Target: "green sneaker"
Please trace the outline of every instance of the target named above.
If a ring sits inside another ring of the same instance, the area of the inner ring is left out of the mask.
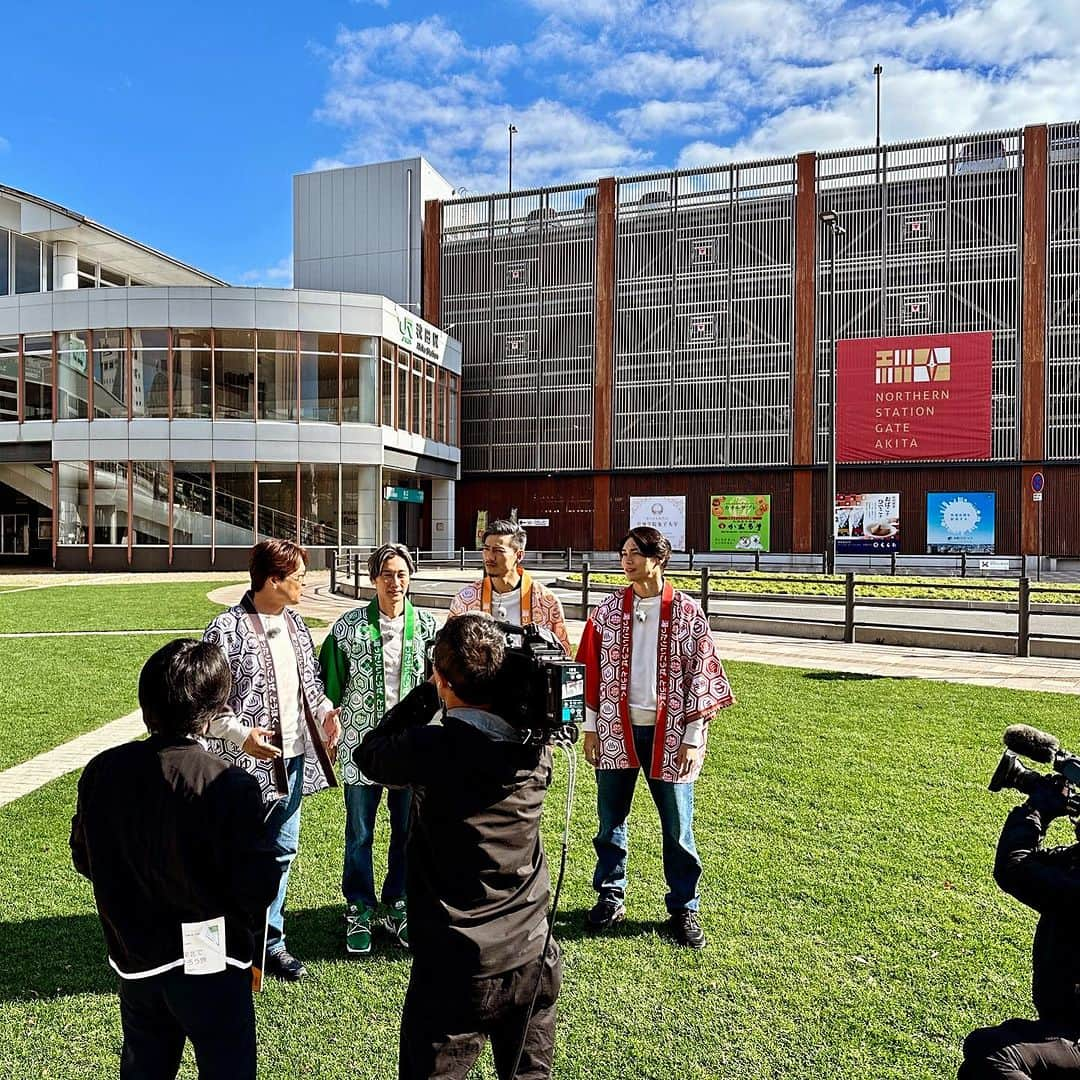
[[[346,949],[349,954],[368,954],[371,949],[371,910],[363,905],[349,905],[345,911],[346,933]]]
[[[407,948],[409,944],[406,904],[405,899],[400,899],[387,906],[385,916],[381,921],[382,925],[395,936],[399,944]]]

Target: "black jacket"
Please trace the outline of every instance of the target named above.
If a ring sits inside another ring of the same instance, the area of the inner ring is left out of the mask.
[[[514,969],[540,957],[546,932],[550,879],[538,829],[542,806],[551,775],[550,749],[523,746],[510,726],[492,713],[466,709],[450,711],[440,723],[426,723],[432,712],[409,707],[414,695],[431,695],[429,686],[415,691],[366,736],[353,755],[362,773],[377,783],[413,786],[414,797],[407,851],[407,898],[410,944],[418,965],[434,966],[463,975],[490,976]]]
[[[1041,850],[1040,845],[1047,826],[1038,810],[1025,804],[1009,813],[998,844],[994,872],[995,879],[1001,888],[1040,914],[1033,945],[1032,997],[1040,1019],[1080,1028],[1080,844]]]
[[[253,777],[204,750],[195,740],[151,737],[102,752],[87,765],[80,779],[70,841],[74,867],[92,882],[111,964],[123,978],[181,966],[183,954],[181,923],[226,917],[226,957],[236,967],[250,966],[255,939],[261,947],[266,911],[278,888],[280,869],[264,834],[264,811],[258,783]]]

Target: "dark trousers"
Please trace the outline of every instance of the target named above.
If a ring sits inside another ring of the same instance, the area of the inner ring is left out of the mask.
[[[965,1040],[963,1048],[964,1058],[957,1075],[958,1080],[1031,1080],[1035,1078],[1080,1077],[1080,1030],[1042,1021],[1011,1019],[995,1027],[976,1029]]]
[[[507,973],[485,978],[456,978],[434,965],[427,967],[419,959],[414,963],[402,1013],[398,1080],[454,1080],[465,1077],[490,1038],[496,1071],[500,1080],[546,1080],[551,1074],[554,1051],[556,1004],[562,977],[561,960],[557,944],[552,940],[546,955]],[[538,974],[542,979],[535,1009],[530,1016],[529,1010]],[[517,1072],[511,1073],[516,1054],[524,1036],[524,1049]]]
[[[120,1080],[174,1080],[179,1069],[185,1038],[191,1039],[201,1080],[256,1080],[256,1034],[250,970],[228,967],[224,973],[209,975],[184,975],[181,968],[140,980],[120,979],[119,995],[123,1038],[120,1068]]]

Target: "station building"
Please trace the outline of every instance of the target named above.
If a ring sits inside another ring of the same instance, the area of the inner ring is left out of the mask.
[[[431,323],[453,326],[463,345],[462,480],[457,492],[457,534],[469,536],[480,511],[547,521],[529,535],[534,547],[613,551],[628,527],[630,498],[681,495],[686,497],[686,547],[709,550],[710,497],[719,493],[770,495],[774,551],[822,552],[830,541],[833,516],[829,487],[832,340],[983,331],[993,337],[991,453],[988,459],[840,465],[837,491],[899,493],[901,553],[926,552],[927,492],[979,491],[996,494],[996,547],[1003,554],[1080,555],[1080,124],[1068,123],[837,151],[433,202],[426,208],[424,314]],[[820,213],[833,210],[842,228],[832,258]],[[1042,503],[1032,500],[1031,483],[1039,471],[1046,477]]]
[[[82,569],[231,569],[245,566],[247,550],[256,539],[281,536],[317,550],[395,540],[426,549],[453,549],[454,487],[459,474],[458,425],[461,359],[459,344],[408,306],[408,276],[400,270],[421,248],[423,195],[451,190],[407,161],[389,173],[417,170],[415,192],[395,183],[383,199],[382,212],[358,221],[350,245],[379,253],[356,264],[334,288],[239,289],[39,196],[0,186],[0,563]],[[323,265],[318,215],[313,238],[299,225],[297,250],[315,254],[306,268],[315,276]],[[388,281],[404,303],[377,287]],[[312,205],[306,196],[298,201],[298,214]],[[397,249],[388,234],[406,237]]]

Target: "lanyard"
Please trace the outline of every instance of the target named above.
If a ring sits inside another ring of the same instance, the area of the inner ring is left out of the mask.
[[[380,717],[386,712],[385,693],[385,678],[381,630],[379,622],[380,612],[377,598],[373,598],[367,609],[368,631],[373,653],[373,673],[376,715]],[[404,630],[399,682],[399,703],[413,687],[415,643],[415,610],[406,596],[404,603]]]

